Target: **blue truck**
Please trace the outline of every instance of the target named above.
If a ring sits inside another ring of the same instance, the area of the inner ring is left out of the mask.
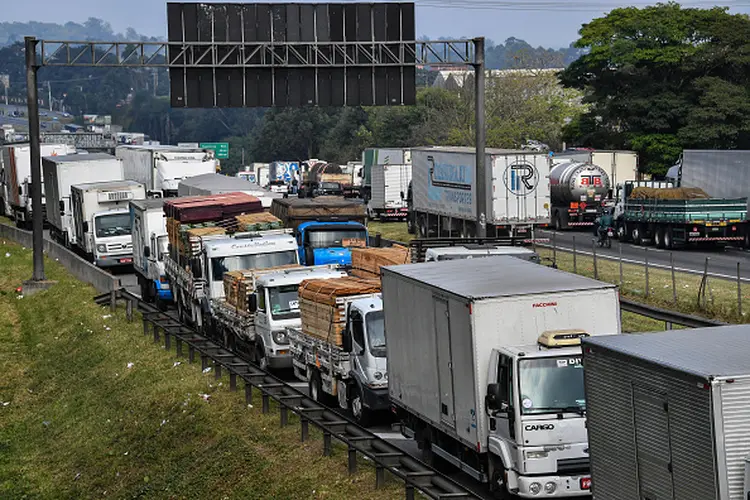
[[[351,248],[367,246],[368,242],[366,207],[362,201],[332,197],[320,197],[316,198],[286,198],[274,200],[270,212],[282,221],[286,227],[293,229],[297,240],[300,263],[307,266],[316,265],[335,264],[345,266],[351,265]]]

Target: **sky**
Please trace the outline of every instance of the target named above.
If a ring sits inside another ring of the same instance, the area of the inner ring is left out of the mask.
[[[603,15],[614,7],[630,5],[641,6],[653,3],[642,0],[632,0],[628,3],[621,0],[561,0],[553,1],[517,0],[416,0],[417,35],[431,37],[469,37],[484,36],[499,43],[510,37],[522,39],[533,45],[556,48],[566,47],[577,38],[577,33],[582,24]],[[36,21],[64,23],[68,21],[83,22],[89,17],[97,17],[109,22],[116,32],[124,32],[129,26],[146,35],[166,37],[166,0],[0,0],[0,21]],[[730,12],[750,14],[750,0],[725,0],[720,5],[730,6]],[[695,7],[712,7],[715,1],[682,0],[681,5]]]

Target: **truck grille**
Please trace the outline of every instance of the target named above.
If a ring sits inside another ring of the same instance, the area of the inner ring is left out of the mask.
[[[557,470],[558,474],[579,475],[588,474],[590,471],[590,458],[571,458],[569,459],[561,459],[557,461]]]
[[[132,243],[124,243],[122,244],[118,243],[114,243],[112,244],[108,244],[107,247],[107,251],[110,252],[116,252],[132,250]]]

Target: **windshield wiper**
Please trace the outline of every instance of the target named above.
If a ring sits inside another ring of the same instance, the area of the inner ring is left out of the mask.
[[[569,412],[576,413],[582,416],[585,416],[586,410],[585,408],[578,406],[569,406],[565,407],[533,407],[528,410],[535,411],[549,412],[564,413]]]

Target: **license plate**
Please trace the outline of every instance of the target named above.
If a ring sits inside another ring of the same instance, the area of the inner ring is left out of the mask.
[[[589,477],[584,477],[580,479],[580,488],[583,490],[590,490],[591,488],[591,478]]]
[[[132,258],[122,258],[121,260],[120,258],[120,263],[126,264],[131,263],[133,262]]]

